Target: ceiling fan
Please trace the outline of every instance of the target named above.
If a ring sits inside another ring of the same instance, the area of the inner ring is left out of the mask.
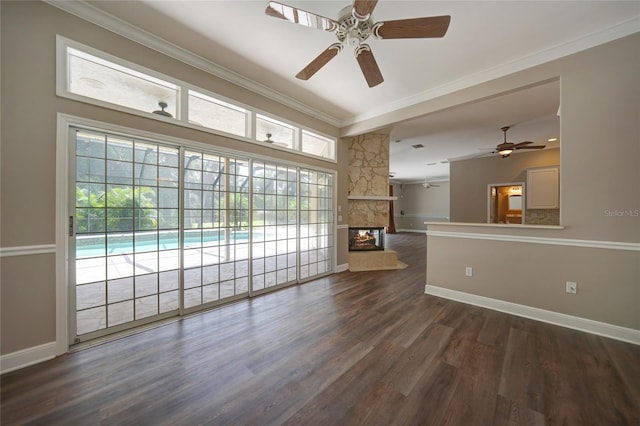
[[[287,5],[272,1],[268,5],[265,11],[267,15],[312,28],[335,32],[339,42],[332,44],[300,71],[295,77],[306,81],[339,53],[346,44],[355,48],[355,56],[369,87],[373,87],[383,82],[384,79],[375,59],[370,46],[363,42],[371,36],[380,39],[424,38],[441,38],[446,34],[450,21],[450,15],[440,16],[404,19],[400,20],[384,21],[374,23],[371,16],[378,0],[354,0],[353,6],[346,7],[341,11],[337,20],[331,19]]]
[[[287,147],[287,144],[282,142],[278,142],[271,139],[272,135],[271,133],[266,133],[267,139],[263,141],[263,142],[274,145],[275,146],[282,146]]]
[[[507,138],[506,134],[510,127],[511,126],[506,126],[501,128],[504,133],[504,139],[503,143],[497,145],[495,149],[492,153],[498,153],[504,158],[508,157],[514,150],[525,149],[541,149],[545,148],[545,145],[530,145],[535,142],[528,141],[524,141],[516,143],[507,142]]]
[[[440,185],[428,183],[425,179],[425,182],[421,185],[426,189],[434,188],[436,187],[440,187]]]

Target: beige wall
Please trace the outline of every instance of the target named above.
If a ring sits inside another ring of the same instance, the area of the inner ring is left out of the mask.
[[[422,183],[416,184],[394,184],[394,195],[398,197],[398,200],[394,202],[394,218],[397,230],[426,230],[424,222],[429,221],[449,221],[450,211],[450,182],[433,182],[439,187],[424,188]],[[400,213],[404,211],[404,216]]]
[[[450,179],[451,185],[450,202],[451,222],[464,222],[487,223],[488,184],[493,184],[517,182],[526,182],[526,168],[560,165],[560,149],[546,149],[538,151],[526,152],[514,154],[504,159],[497,155],[483,158],[456,161],[450,162]]]
[[[428,237],[427,284],[521,304],[633,329],[640,330],[640,253],[637,249],[640,239],[640,121],[637,116],[640,103],[640,56],[637,49],[640,44],[640,33],[494,81],[484,87],[489,92],[504,90],[518,82],[522,86],[558,76],[561,82],[561,223],[566,229],[506,229],[445,225],[430,225],[428,230],[478,234],[500,234],[515,238],[520,236],[591,242],[609,241],[621,249],[576,247],[561,245],[519,243],[458,238]],[[452,163],[452,220],[483,220],[479,217],[462,216],[466,207],[459,199],[454,180],[458,171]],[[565,293],[565,281],[578,281],[578,293],[572,297]],[[474,275],[471,279],[464,276],[465,266],[474,266]],[[473,204],[482,207],[485,200],[477,199]]]
[[[640,256],[639,252],[497,241],[428,237],[427,258],[428,284],[462,292],[510,302],[629,328],[640,330],[640,315],[638,311],[640,292],[638,281],[640,274]],[[565,281],[578,282],[578,292],[574,295],[565,293]],[[464,276],[467,265],[473,268],[473,277]]]
[[[2,248],[55,244],[56,144],[56,113],[64,113],[85,118],[231,149],[249,152],[284,160],[338,171],[338,202],[346,206],[346,159],[342,143],[338,144],[339,159],[338,164],[274,150],[251,143],[232,139],[57,97],[55,85],[55,50],[57,34],[206,89],[330,135],[339,136],[339,129],[322,121],[253,93],[75,17],[42,2],[1,2],[1,85],[2,89],[1,168],[1,244]],[[55,341],[55,271],[53,254],[2,258],[2,295],[1,301],[2,343],[0,353],[4,354]],[[337,264],[347,264],[347,254],[339,247]],[[346,239],[337,238],[338,243],[346,245]]]

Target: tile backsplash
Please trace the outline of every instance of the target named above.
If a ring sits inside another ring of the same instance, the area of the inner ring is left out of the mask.
[[[528,209],[525,213],[525,224],[544,225],[560,225],[560,209]]]

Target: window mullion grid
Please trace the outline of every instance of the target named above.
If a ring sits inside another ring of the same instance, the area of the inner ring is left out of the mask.
[[[297,283],[300,283],[301,271],[301,211],[302,207],[301,198],[301,187],[302,189],[301,180],[301,176],[302,176],[300,167],[296,167],[297,181],[296,208],[296,236],[297,234],[296,243],[296,277]]]
[[[183,316],[185,312],[184,303],[184,259],[185,253],[184,249],[185,225],[184,207],[185,193],[185,161],[186,149],[183,147],[179,147],[179,183],[178,224],[178,248],[179,252],[178,259],[178,284],[179,306],[179,312],[180,316]]]
[[[253,272],[253,229],[253,159],[248,159],[248,177],[247,175],[248,183],[248,210],[247,214],[248,222],[247,230],[248,234],[247,273],[247,281],[248,297],[253,297],[253,278],[252,280]]]
[[[178,84],[178,102],[177,117],[181,122],[185,123],[189,123],[189,89],[183,84]]]
[[[159,222],[160,224],[159,197],[160,193],[159,186],[159,181],[160,147],[157,146],[156,162],[155,167],[155,215],[156,219],[155,224],[155,233],[156,247],[155,251],[156,255],[156,273],[155,271],[156,277],[156,315],[160,315],[161,311],[160,300],[160,243]]]
[[[248,116],[246,122],[246,135],[249,139],[256,140],[257,140],[256,127],[256,115],[255,111],[251,110],[248,110]]]
[[[108,175],[107,177],[108,169],[108,154],[107,150],[108,144],[108,135],[105,133],[104,138],[104,181],[105,196],[104,211],[104,240],[105,242],[104,247],[105,273],[104,277],[105,289],[104,293],[105,319],[105,328],[109,328],[109,316],[108,293],[108,285],[109,281],[108,266],[109,265],[108,258],[108,215],[109,210],[108,206],[109,202],[108,189]],[[90,188],[89,190],[89,200],[90,198]]]
[[[137,311],[136,296],[137,278],[136,271],[137,257],[136,242],[137,238],[136,227],[137,214],[135,206],[136,175],[135,171],[137,162],[136,158],[137,146],[137,140],[132,140],[133,152],[132,193],[133,196],[131,209],[132,213],[132,247],[133,251],[132,255],[133,259],[133,269],[132,274],[133,290],[132,294],[134,321],[138,319]],[[142,174],[144,169],[143,165],[140,166],[140,174]],[[140,182],[140,178],[138,175],[138,185]],[[143,163],[144,161],[147,153],[143,158]]]
[[[200,163],[201,167],[199,171],[200,175],[200,186],[198,190],[199,205],[198,210],[200,219],[198,232],[199,240],[199,250],[198,255],[199,259],[197,268],[200,268],[200,282],[198,286],[199,300],[199,305],[202,305],[203,301],[202,270],[204,255],[204,243],[203,239],[204,229],[204,211],[205,177],[205,155],[202,151],[200,154],[201,159]],[[191,290],[195,287],[190,287],[190,291]]]
[[[69,323],[69,344],[79,341],[77,330],[77,281],[76,277],[77,245],[76,240],[78,235],[77,208],[77,202],[76,197],[69,196],[68,208],[73,217],[74,225],[74,233],[69,237],[68,254],[70,260],[73,252],[73,267],[69,266],[69,282],[67,286],[70,299],[69,305],[73,309],[68,309],[67,316]],[[76,131],[68,132],[74,136],[69,138],[69,154],[68,164],[71,166],[68,174],[74,178],[69,180],[68,194],[75,194],[77,183],[77,137],[78,129],[73,129]],[[90,214],[86,214],[87,222]],[[88,195],[90,199],[90,190]],[[73,186],[70,185],[73,181]],[[70,287],[73,283],[73,288]],[[89,213],[89,206],[87,210]]]

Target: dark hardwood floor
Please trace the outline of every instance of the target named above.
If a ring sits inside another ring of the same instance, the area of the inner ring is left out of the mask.
[[[321,425],[640,425],[640,347],[568,329],[425,295],[425,238],[423,234],[388,235],[389,246],[398,251],[399,259],[409,264],[406,270],[375,272],[345,272],[187,318],[7,374],[1,377],[1,425],[28,424],[50,425],[141,424],[191,425],[200,424],[234,425],[306,424]]]

